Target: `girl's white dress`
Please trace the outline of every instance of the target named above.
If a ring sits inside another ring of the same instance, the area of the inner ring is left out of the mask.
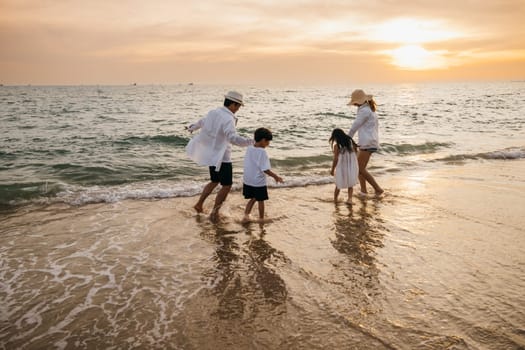
[[[346,149],[341,149],[338,156],[338,160],[335,171],[335,184],[338,189],[342,189],[352,187],[358,183],[358,179],[359,169],[356,154],[356,152],[351,152]]]

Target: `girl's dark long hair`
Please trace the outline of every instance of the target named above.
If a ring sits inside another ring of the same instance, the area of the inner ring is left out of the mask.
[[[357,145],[350,136],[346,134],[343,130],[339,128],[335,128],[332,132],[331,136],[329,140],[330,143],[333,150],[334,144],[337,145],[340,150],[346,149],[350,152],[354,152],[354,147],[357,147]]]

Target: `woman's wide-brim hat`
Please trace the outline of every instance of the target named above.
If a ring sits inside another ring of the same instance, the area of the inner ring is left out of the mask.
[[[229,100],[240,104],[243,106],[244,106],[243,99],[243,95],[240,93],[236,91],[229,91],[224,97]]]
[[[364,92],[364,91],[360,89],[357,89],[352,92],[350,101],[347,105],[352,105],[356,104],[360,105],[366,102],[367,101],[372,100],[373,96],[374,95],[369,95]]]

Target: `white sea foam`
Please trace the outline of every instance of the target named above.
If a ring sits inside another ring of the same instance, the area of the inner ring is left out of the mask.
[[[201,182],[190,181],[186,182],[179,182],[174,184],[166,183],[152,183],[130,184],[123,186],[103,187],[99,186],[89,187],[88,188],[72,187],[65,191],[58,193],[56,197],[48,200],[63,202],[72,205],[83,205],[93,203],[114,203],[129,199],[154,199],[184,197],[197,196],[201,191],[206,182]],[[333,182],[332,176],[291,176],[285,178],[285,183],[275,183],[272,178],[268,180],[268,188],[302,187],[310,185],[319,185]],[[242,184],[237,183],[232,186],[232,191],[238,191],[242,189]]]
[[[464,154],[460,154],[452,155],[436,160],[441,161],[462,161],[476,159],[503,160],[508,160],[525,159],[525,148],[521,147],[514,147],[501,150],[480,153]]]
[[[489,159],[520,159],[525,158],[525,149],[513,148],[509,149],[508,149],[500,151],[490,152],[483,154],[483,157]]]

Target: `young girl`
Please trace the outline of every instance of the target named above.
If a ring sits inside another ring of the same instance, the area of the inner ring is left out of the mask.
[[[340,128],[333,129],[333,131],[329,140],[334,156],[330,174],[335,177],[334,202],[337,202],[340,190],[344,188],[348,188],[348,196],[347,203],[351,204],[351,200],[353,192],[353,186],[358,183],[359,168],[356,155],[357,145],[350,136],[349,136]]]

